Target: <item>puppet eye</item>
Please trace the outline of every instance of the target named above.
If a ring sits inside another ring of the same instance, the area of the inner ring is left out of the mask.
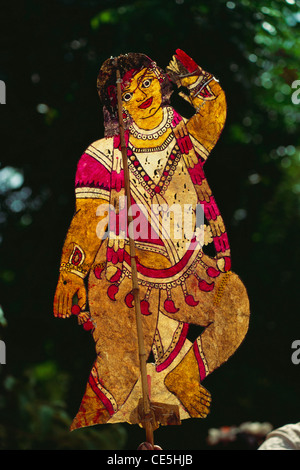
[[[147,88],[151,85],[152,79],[147,79],[143,81],[142,86],[143,88]]]
[[[127,102],[132,98],[133,93],[127,92],[124,94],[123,93],[122,99]]]

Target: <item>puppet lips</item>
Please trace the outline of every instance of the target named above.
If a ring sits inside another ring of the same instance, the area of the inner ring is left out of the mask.
[[[152,103],[153,102],[153,98],[152,97],[148,99],[142,103],[139,107],[139,108],[144,109],[148,108]]]

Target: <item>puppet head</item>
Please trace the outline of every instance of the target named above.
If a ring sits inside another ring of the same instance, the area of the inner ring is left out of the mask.
[[[97,80],[97,88],[100,99],[103,105],[105,132],[105,136],[111,136],[119,133],[118,124],[116,73],[118,67],[119,68],[122,80],[121,87],[122,91],[126,90],[130,85],[135,76],[145,69],[145,72],[152,74],[157,78],[160,84],[161,102],[161,106],[165,106],[169,104],[171,93],[172,95],[172,86],[166,74],[158,67],[156,63],[147,56],[140,53],[130,53],[114,58],[112,57],[104,62],[99,72]],[[125,112],[124,117],[125,128],[128,128],[132,121],[132,117]],[[124,100],[124,105],[126,109],[126,103]]]

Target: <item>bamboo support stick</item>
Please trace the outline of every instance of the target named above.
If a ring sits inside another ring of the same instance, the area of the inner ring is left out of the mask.
[[[132,279],[132,293],[134,297],[138,342],[140,364],[143,400],[143,405],[145,421],[146,441],[154,446],[153,429],[150,419],[151,413],[147,378],[147,359],[144,346],[144,340],[140,302],[140,295],[136,263],[136,257],[135,242],[128,232],[129,240],[131,265]],[[125,192],[127,200],[127,227],[132,226],[132,216],[130,215],[131,199],[130,182],[127,158],[127,149],[125,139],[125,133],[124,129],[122,105],[121,86],[121,78],[119,69],[117,69],[117,87],[118,109],[118,114],[120,134],[121,148],[124,176]]]

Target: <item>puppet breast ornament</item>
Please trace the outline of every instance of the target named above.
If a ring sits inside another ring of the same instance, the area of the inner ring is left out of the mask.
[[[181,50],[177,50],[165,72],[150,58],[142,54],[132,53],[109,59],[101,67],[97,82],[98,91],[104,110],[105,137],[89,145],[78,162],[75,180],[76,210],[64,242],[59,278],[54,301],[54,315],[66,319],[73,313],[86,330],[90,330],[95,342],[96,356],[78,412],[71,425],[71,430],[98,424],[122,422],[142,424],[139,406],[142,384],[132,282],[134,274],[129,239],[134,237],[136,266],[144,347],[147,358],[147,382],[150,401],[153,405],[155,425],[179,424],[182,419],[206,417],[210,410],[211,394],[202,384],[205,378],[229,359],[242,342],[247,332],[249,319],[249,303],[246,290],[241,280],[231,269],[230,249],[224,222],[204,173],[204,166],[223,129],[226,116],[225,95],[218,81]],[[184,118],[169,103],[174,84],[185,89],[179,94],[194,107],[196,113],[189,119]],[[122,101],[123,145],[121,140],[117,84]],[[190,325],[199,325],[199,336],[194,340],[189,339]],[[126,177],[130,182],[130,224],[128,224],[128,194],[126,190]],[[214,248],[213,256],[207,254],[207,244]],[[122,162],[125,150],[127,170]]]

